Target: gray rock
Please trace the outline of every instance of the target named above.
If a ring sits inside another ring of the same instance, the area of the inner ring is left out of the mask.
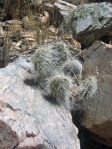
[[[80,6],[74,11],[69,14],[68,17],[65,18],[60,30],[61,30],[62,33],[71,33],[75,39],[76,39],[80,42],[85,46],[87,46],[91,44],[96,40],[97,40],[106,35],[108,35],[109,31],[110,33],[112,29],[112,3],[107,3],[103,2],[105,3],[100,3],[84,4]]]
[[[87,2],[112,2],[111,0],[84,0]]]
[[[72,0],[63,0],[71,3],[72,3],[76,5],[78,5],[82,3],[86,3],[99,2],[112,2],[111,0],[74,0],[76,1]]]
[[[89,98],[89,102],[86,104],[86,100],[84,105],[88,105],[88,107],[86,107],[85,114],[84,116],[82,125],[98,136],[97,141],[112,147],[112,45],[107,45],[102,42],[98,42],[97,40],[90,48],[84,50],[81,54],[82,58],[83,56],[84,62],[83,68],[84,70],[84,74],[86,77],[91,74],[96,75],[98,80],[98,88],[96,93],[90,100]]]
[[[55,148],[62,149],[62,148],[69,149],[80,149],[79,141],[77,135],[77,129],[73,123],[69,113],[64,107],[57,105],[52,104],[43,97],[37,86],[31,86],[24,83],[24,78],[25,80],[28,74],[29,76],[28,69],[32,68],[31,63],[24,60],[26,59],[18,59],[18,60],[14,62],[9,64],[7,67],[0,69],[0,149],[35,149],[39,148],[50,149],[57,149]]]

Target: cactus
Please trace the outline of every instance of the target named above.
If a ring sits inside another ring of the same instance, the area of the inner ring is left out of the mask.
[[[71,56],[68,49],[67,49],[65,44],[61,42],[58,44],[54,45],[51,52],[52,52],[53,59],[57,67],[58,66],[62,66]]]
[[[76,94],[73,94],[73,91],[71,94],[73,95],[73,99],[71,105],[72,105],[72,109],[84,110],[86,111],[87,109],[92,107],[94,102],[95,101],[91,99],[93,99],[98,87],[97,80],[96,76],[88,76],[82,83],[80,86],[77,86],[77,90]]]
[[[49,77],[53,76],[56,71],[60,69],[60,68],[63,64],[69,57],[70,56],[69,53],[66,48],[64,44],[60,42],[59,44],[52,45],[51,43],[51,45],[47,47],[47,46],[40,48],[36,51],[33,61],[35,70],[37,71],[37,78],[41,80],[44,80]]]
[[[69,108],[70,104],[69,105],[70,101],[69,103],[70,94],[71,80],[71,79],[65,76],[60,74],[61,75],[57,75],[50,80],[49,83],[49,91],[51,95],[53,98],[53,99],[55,98],[57,103],[61,105],[62,103],[65,107]]]
[[[71,59],[73,60],[69,60],[64,64],[63,69],[64,74],[72,77],[75,75],[81,76],[82,70],[82,64],[76,59]]]
[[[47,50],[43,48],[44,49],[39,49],[35,54],[33,61],[35,70],[38,72],[36,72],[37,74],[37,78],[41,80],[43,80],[48,77],[50,77],[53,73],[53,69],[54,71],[55,67],[52,62],[52,56],[49,52],[49,50]]]
[[[88,93],[86,93],[88,97],[91,97],[96,93],[97,89],[97,80],[95,76],[90,76],[84,81],[84,85],[86,89],[87,87],[86,91],[87,90],[86,92]]]
[[[76,97],[78,100],[79,101],[84,99],[88,99],[92,97],[94,94],[95,96],[95,94],[97,90],[97,85],[98,87],[97,82],[97,78],[94,76],[88,76],[82,83],[79,87]]]

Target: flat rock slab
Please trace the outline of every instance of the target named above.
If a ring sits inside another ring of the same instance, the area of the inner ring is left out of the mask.
[[[92,106],[89,106],[85,112],[85,114],[83,122],[83,126],[90,130],[91,131],[99,137],[99,142],[103,142],[102,143],[112,147],[112,45],[108,45],[102,42],[98,41],[96,41],[92,46],[82,52],[81,55],[84,60],[84,63],[83,67],[84,69],[84,73],[87,77],[89,75],[93,75],[97,76],[98,82],[98,88],[96,94],[90,99],[91,105]]]
[[[72,122],[72,121],[71,117],[69,113],[64,107],[59,107],[61,106],[52,104],[44,98],[43,97],[37,86],[29,86],[24,83],[24,80],[28,74],[27,71],[32,67],[31,64],[24,59],[21,58],[16,61],[12,63],[11,63],[5,68],[0,69],[0,149],[80,149],[80,144],[77,135],[78,132],[77,129]]]

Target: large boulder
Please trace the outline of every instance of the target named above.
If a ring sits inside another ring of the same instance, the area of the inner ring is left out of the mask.
[[[63,149],[80,149],[79,141],[77,135],[77,129],[73,123],[70,115],[68,111],[62,106],[52,104],[43,97],[42,94],[36,85],[36,83],[31,86],[29,86],[26,80],[25,84],[24,81],[27,77],[32,67],[31,63],[22,58],[20,58],[14,62],[9,64],[7,67],[0,69],[0,125],[0,149],[41,149],[39,148],[48,149],[56,149],[54,148]],[[29,82],[30,85],[33,83]]]
[[[112,2],[111,0],[86,0],[89,2]]]
[[[64,0],[64,1],[77,5],[85,3],[100,2],[112,2],[111,0]]]
[[[88,106],[84,108],[86,109],[85,110],[82,125],[89,130],[98,136],[96,139],[100,142],[107,145],[112,147],[112,45],[107,45],[102,42],[96,41],[92,46],[82,52],[81,55],[84,60],[84,64],[83,66],[84,70],[84,74],[86,77],[91,74],[96,75],[98,80],[98,88],[96,93],[90,100],[89,98],[89,102],[85,100],[84,102],[86,102],[83,104]]]
[[[65,18],[61,27],[60,28],[60,32],[65,33],[71,33],[75,39],[76,39],[83,44],[85,48],[86,47],[93,43],[94,41],[99,39],[104,36],[109,34],[110,31],[111,33],[112,27],[112,3],[107,3],[103,2],[105,3],[100,3],[84,4],[79,6],[76,10],[72,12]]]

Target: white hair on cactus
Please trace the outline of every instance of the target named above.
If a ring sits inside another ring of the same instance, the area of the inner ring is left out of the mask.
[[[33,61],[35,70],[37,71],[37,75],[40,80],[46,79],[47,78],[53,75],[54,75],[54,71],[55,71],[61,67],[65,61],[67,61],[70,55],[67,48],[66,47],[64,43],[60,42],[60,43],[53,45],[52,44],[47,47],[47,46],[40,48],[36,51]]]
[[[66,108],[70,108],[70,102],[69,100],[71,93],[70,89],[71,87],[72,80],[68,77],[66,77],[66,76],[62,74],[57,74],[59,75],[56,75],[53,77],[48,81],[47,82],[47,89],[51,96],[56,99],[56,102],[61,105],[62,103]]]
[[[63,66],[63,70],[65,75],[72,76],[77,75],[81,76],[82,70],[82,64],[80,63],[81,62],[76,59],[71,59],[73,60],[69,60],[66,62],[65,63]]]

